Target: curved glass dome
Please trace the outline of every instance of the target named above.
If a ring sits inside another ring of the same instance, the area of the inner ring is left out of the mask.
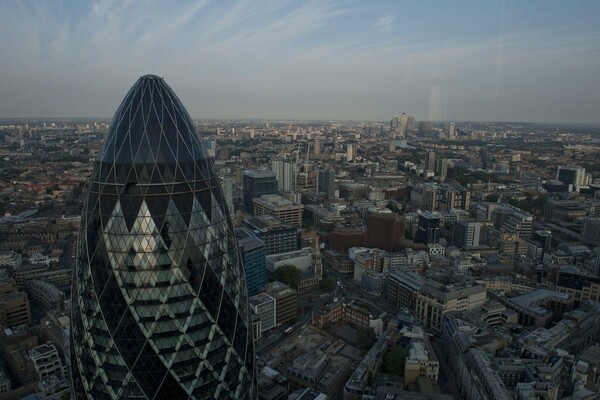
[[[140,78],[131,89],[116,112],[93,172],[82,216],[73,292],[72,333],[71,341],[73,382],[77,398],[104,399],[256,399],[253,343],[245,282],[231,221],[218,179],[189,115],[170,87],[160,77],[148,75]]]

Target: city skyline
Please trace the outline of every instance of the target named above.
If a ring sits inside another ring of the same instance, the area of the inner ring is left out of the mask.
[[[150,72],[166,78],[176,87],[194,119],[359,120],[385,121],[404,111],[419,120],[510,121],[556,123],[600,123],[595,109],[600,100],[600,81],[596,77],[600,62],[600,29],[596,22],[600,10],[595,2],[580,2],[575,5],[557,2],[460,2],[411,5],[382,1],[366,4],[338,1],[313,3],[236,1],[225,5],[207,1],[182,5],[162,2],[110,1],[83,3],[68,1],[18,2],[0,1],[0,53],[10,55],[1,59],[0,118],[105,118],[111,115],[110,104],[118,103],[128,82]]]

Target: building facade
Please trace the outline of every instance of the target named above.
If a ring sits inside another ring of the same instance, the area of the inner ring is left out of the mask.
[[[264,242],[267,255],[283,253],[299,250],[300,240],[300,232],[299,228],[271,215],[266,214],[243,221],[244,223],[258,238]]]
[[[82,215],[73,289],[71,337],[72,375],[75,397],[83,399],[256,399],[255,360],[247,293],[231,220],[214,167],[188,113],[169,86],[158,76],[147,75],[140,78],[127,94],[113,119],[93,171]]]
[[[266,282],[265,249],[264,243],[259,239],[247,228],[236,228],[235,232],[243,263],[246,280],[246,284],[249,296],[257,295]]]
[[[252,200],[263,195],[268,195],[277,193],[278,185],[276,175],[273,171],[263,170],[245,170],[243,173],[243,203],[245,211],[251,213],[253,212],[253,204]]]
[[[252,200],[254,211],[254,215],[258,216],[266,214],[276,217],[294,226],[301,227],[302,225],[303,206],[295,203],[278,195],[272,194],[270,195],[263,195]]]

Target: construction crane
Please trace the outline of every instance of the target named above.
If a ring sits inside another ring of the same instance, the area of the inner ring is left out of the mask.
[[[319,192],[319,174],[324,158],[326,154],[329,149],[329,147],[327,147],[323,152],[320,162],[317,165],[317,174],[316,191],[316,195],[318,198]]]
[[[309,162],[310,144],[310,139],[308,139],[307,145],[307,149],[305,169],[306,176],[305,181],[305,187],[308,186],[308,172]]]
[[[298,146],[296,152],[296,160],[295,164],[296,168],[296,171],[294,171],[294,191],[297,191],[297,176],[299,172],[299,161],[300,147],[300,143],[298,143]]]

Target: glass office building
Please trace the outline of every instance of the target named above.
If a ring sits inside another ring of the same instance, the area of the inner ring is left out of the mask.
[[[243,197],[244,209],[249,213],[254,214],[253,205],[252,200],[263,195],[276,194],[277,192],[278,185],[275,173],[269,170],[245,170],[243,173]]]
[[[82,216],[73,291],[71,347],[73,386],[76,398],[104,399],[256,399],[253,339],[251,331],[247,291],[232,224],[219,182],[191,119],[177,97],[163,79],[150,75],[140,78],[128,93],[113,118],[109,131],[94,167]]]

